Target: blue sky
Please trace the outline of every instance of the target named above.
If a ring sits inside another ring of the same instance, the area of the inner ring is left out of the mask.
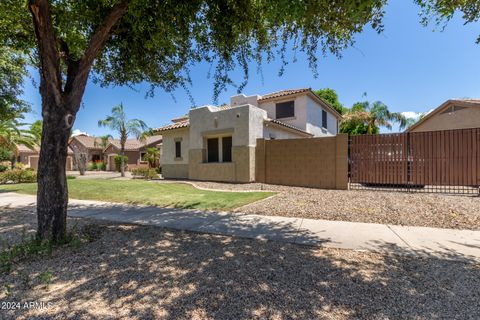
[[[314,89],[329,87],[336,90],[344,106],[351,106],[354,102],[362,100],[362,95],[365,91],[369,100],[379,100],[387,104],[392,111],[403,112],[424,112],[436,107],[449,98],[480,98],[480,45],[475,45],[475,40],[480,33],[480,23],[464,25],[460,16],[455,17],[447,26],[443,32],[436,30],[434,24],[424,28],[420,23],[419,9],[412,1],[398,0],[391,0],[386,9],[386,15],[384,20],[385,30],[382,34],[378,34],[369,27],[361,34],[357,35],[355,46],[344,51],[341,59],[331,56],[319,60],[319,76],[315,80],[304,55],[298,54],[296,63],[288,65],[282,77],[277,76],[280,66],[279,61],[263,65],[263,81],[256,71],[256,67],[252,64],[249,82],[243,92],[248,95],[253,94],[263,94],[289,88],[310,87]],[[128,88],[101,88],[89,82],[86,90],[82,107],[77,116],[74,128],[95,135],[110,133],[106,128],[98,128],[97,121],[105,117],[113,106],[123,102],[128,117],[142,119],[151,127],[157,127],[169,123],[171,118],[187,113],[191,105],[187,94],[181,89],[174,92],[175,100],[167,93],[157,90],[155,98],[145,98],[145,92],[148,86],[138,86],[135,91]],[[210,66],[204,62],[192,69],[193,84],[190,90],[197,105],[210,104],[213,98],[213,80],[206,77]],[[40,106],[41,102],[38,90],[30,80],[26,82],[24,98],[32,104],[34,111],[26,117],[28,122],[41,118]],[[231,87],[219,97],[219,103],[228,102],[230,96],[236,94],[236,89]],[[241,70],[233,74],[237,79],[241,80]],[[38,75],[32,72],[33,77],[38,84]]]

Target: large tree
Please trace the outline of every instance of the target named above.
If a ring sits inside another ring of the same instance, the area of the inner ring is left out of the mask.
[[[341,114],[344,114],[348,109],[346,108],[340,103],[339,98],[337,93],[334,89],[328,88],[325,88],[314,91],[317,95],[331,105],[335,110]]]
[[[29,105],[24,101],[19,98],[23,91],[23,80],[28,74],[25,66],[26,62],[24,57],[21,53],[6,46],[0,46],[0,121],[8,121],[22,116],[24,112],[30,111]]]
[[[291,46],[306,52],[311,68],[315,70],[318,53],[339,55],[342,50],[353,43],[353,37],[369,24],[378,31],[382,30],[381,21],[386,0],[337,1],[333,5],[330,0],[290,1],[250,0],[190,0],[180,1],[128,0],[84,0],[80,1],[62,0],[1,0],[0,5],[0,44],[30,54],[39,71],[43,121],[42,142],[38,171],[37,213],[38,217],[38,237],[57,240],[65,236],[67,203],[68,199],[65,169],[69,133],[75,121],[89,77],[101,85],[133,85],[145,82],[151,84],[151,94],[156,87],[171,91],[178,87],[188,87],[190,79],[188,70],[197,62],[206,61],[213,64],[214,92],[215,97],[228,85],[234,84],[228,73],[238,66],[244,71],[244,81],[237,86],[242,90],[249,73],[248,64],[253,61],[259,63],[265,58],[270,61],[278,51],[284,66],[287,48]]]

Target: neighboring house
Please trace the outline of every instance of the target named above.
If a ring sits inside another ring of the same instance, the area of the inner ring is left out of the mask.
[[[406,132],[420,132],[442,130],[474,128],[480,128],[480,99],[453,99],[447,101],[426,115],[416,123],[408,128]]]
[[[16,161],[23,164],[27,167],[32,168],[36,171],[38,168],[38,164],[40,148],[36,146],[32,149],[31,149],[24,145],[20,144],[16,146],[15,157],[16,155]],[[72,170],[73,166],[73,152],[71,148],[68,148],[68,152],[66,164],[66,170],[68,171]]]
[[[290,139],[329,136],[337,135],[341,115],[318,96],[310,89],[285,90],[261,96],[246,96],[242,94],[231,97],[230,104],[218,107],[212,106],[204,106],[190,110],[189,114],[180,118],[173,119],[171,124],[154,130],[163,135],[163,141],[161,158],[162,174],[165,178],[186,178],[198,180],[205,180],[239,182],[249,182],[255,180],[255,149],[257,139]]]
[[[128,169],[132,169],[140,167],[148,167],[148,162],[144,158],[145,155],[148,148],[155,147],[161,151],[162,139],[161,135],[154,136],[146,137],[144,141],[133,139],[127,139],[125,146],[125,154],[128,158]],[[107,170],[112,171],[116,169],[114,160],[115,156],[121,154],[121,149],[120,140],[116,139],[110,142],[103,152],[105,156],[107,166]]]
[[[90,136],[83,134],[71,137],[69,145],[73,151],[86,155],[87,162],[97,162],[104,161],[103,148],[100,144],[101,144],[101,139],[96,137]]]

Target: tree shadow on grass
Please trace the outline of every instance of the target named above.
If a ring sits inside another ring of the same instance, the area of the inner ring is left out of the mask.
[[[53,318],[87,318],[92,319],[115,318],[146,319],[248,319],[255,318],[302,319],[325,318],[369,319],[400,318],[479,318],[480,284],[480,267],[474,260],[450,261],[461,258],[454,252],[444,253],[440,256],[427,254],[411,257],[401,254],[405,249],[386,244],[386,248],[397,253],[393,255],[311,247],[273,241],[263,241],[178,231],[148,226],[122,225],[95,221],[103,230],[99,239],[76,250],[65,250],[54,254],[51,258],[26,263],[23,269],[32,273],[50,269],[54,277],[49,292],[36,287],[31,290],[14,286],[14,299],[37,299],[53,303],[53,309],[31,311],[30,316],[45,316]],[[12,316],[26,316],[25,311],[13,311]]]

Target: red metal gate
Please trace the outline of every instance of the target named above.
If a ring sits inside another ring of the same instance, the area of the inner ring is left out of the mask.
[[[349,146],[349,168],[350,188],[355,189],[369,188],[423,192],[466,193],[478,193],[480,182],[480,128],[469,129],[374,135],[363,135],[350,137]]]

